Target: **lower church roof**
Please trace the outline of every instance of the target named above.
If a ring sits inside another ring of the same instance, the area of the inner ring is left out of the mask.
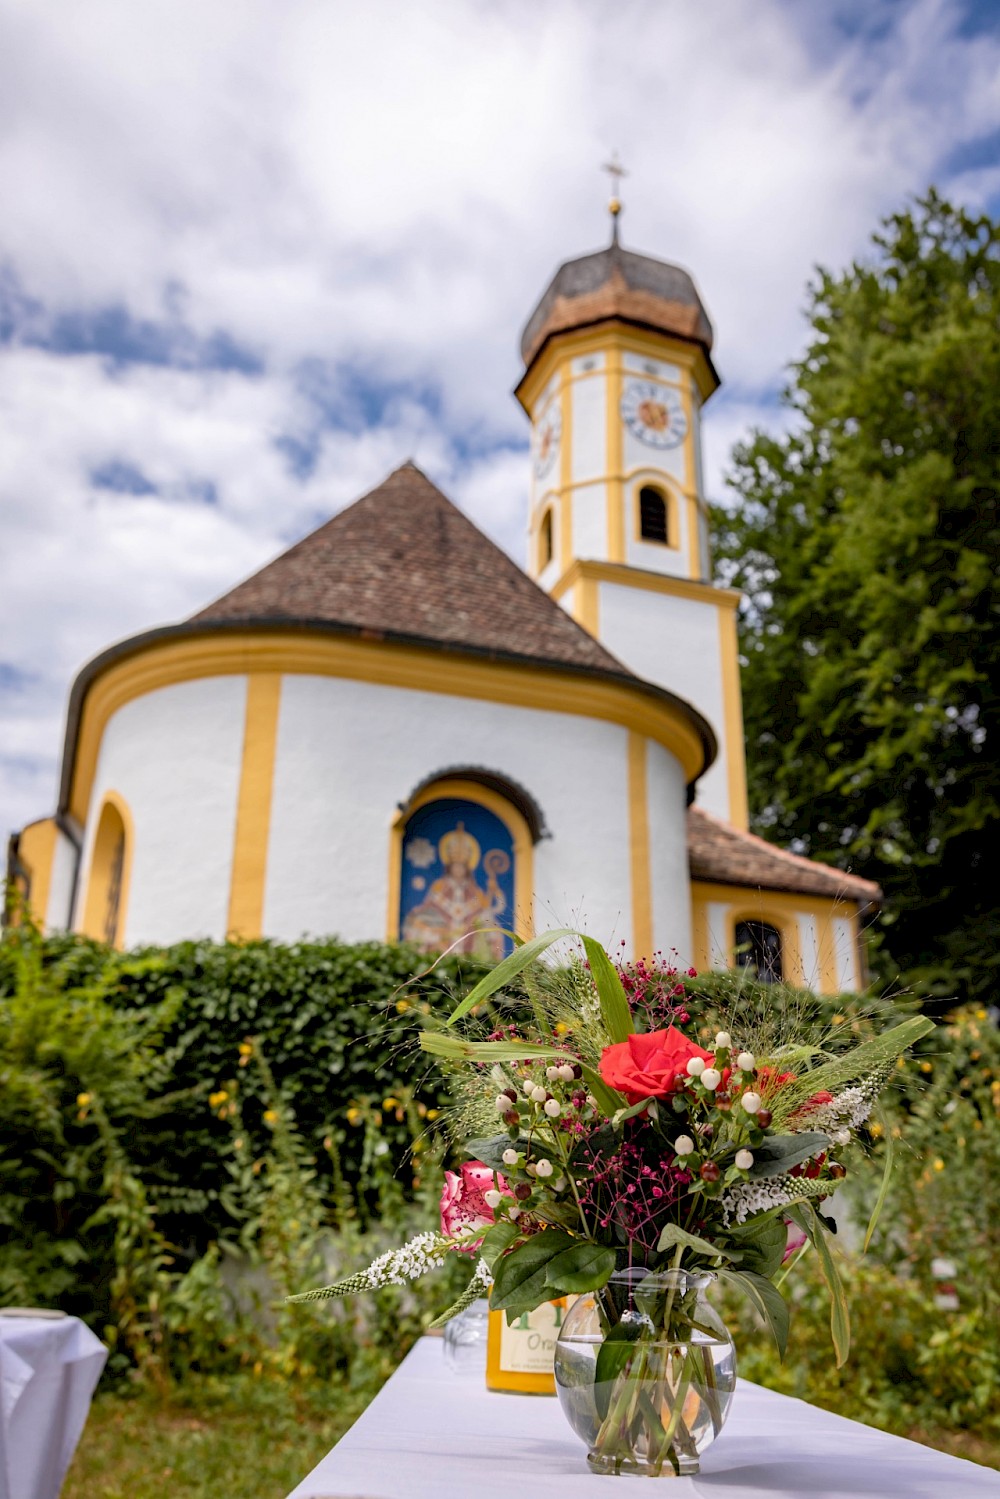
[[[688,813],[688,849],[690,873],[693,880],[849,900],[865,906],[880,903],[882,893],[878,884],[827,865],[799,856],[722,821],[698,806],[691,806]]]

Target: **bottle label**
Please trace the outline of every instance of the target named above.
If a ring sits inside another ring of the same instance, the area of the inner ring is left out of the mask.
[[[565,1312],[564,1304],[545,1303],[532,1311],[523,1314],[511,1326],[507,1326],[506,1317],[501,1318],[499,1366],[501,1372],[552,1375],[555,1345]]]

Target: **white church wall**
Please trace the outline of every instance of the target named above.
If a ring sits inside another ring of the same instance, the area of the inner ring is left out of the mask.
[[[857,947],[855,937],[855,920],[848,917],[835,917],[832,922],[837,986],[840,991],[853,991],[861,987],[861,977],[858,972],[857,957]]]
[[[606,560],[608,553],[607,491],[605,483],[584,484],[572,492],[572,550],[574,557],[587,560]]]
[[[730,902],[710,902],[707,908],[709,967],[713,969],[721,969],[729,967],[732,959],[729,918]]]
[[[599,633],[602,644],[641,677],[661,686],[691,703],[708,719],[718,739],[719,753],[715,762],[697,784],[697,800],[704,808],[726,820],[730,817],[719,613],[715,604],[679,596],[602,582],[599,586]]]
[[[799,912],[796,917],[802,966],[801,982],[806,987],[821,991],[823,987],[819,948],[819,939],[816,918],[811,914]]]
[[[631,912],[626,729],[581,717],[332,678],[293,676],[284,679],[277,746],[264,915],[265,933],[282,938],[334,932],[349,940],[385,935],[392,824],[401,802],[428,776],[465,764],[493,769],[526,788],[541,806],[550,835],[534,848],[535,926],[581,922],[603,942],[631,937]],[[683,848],[683,798],[680,794],[677,835]],[[656,774],[665,783],[668,773],[659,766]]]
[[[571,410],[570,459],[572,482],[577,483],[602,476],[607,470],[606,376],[600,373],[572,380],[571,389]],[[577,361],[578,367],[587,361]]]
[[[687,967],[691,960],[691,893],[686,842],[686,787],[683,771],[672,755],[654,741],[647,741],[647,800],[650,830],[650,852],[654,948],[670,958],[672,949],[676,949],[681,967]]]
[[[51,931],[64,931],[70,926],[74,881],[77,863],[76,847],[65,834],[57,829],[53,858],[47,907],[43,917],[45,928]]]
[[[123,944],[168,943],[201,935],[221,940],[226,935],[231,870],[244,730],[246,677],[220,676],[167,686],[132,700],[115,713],[105,727],[90,801],[75,920],[80,921],[99,813],[106,791],[115,790],[126,800],[133,819],[134,840]]]

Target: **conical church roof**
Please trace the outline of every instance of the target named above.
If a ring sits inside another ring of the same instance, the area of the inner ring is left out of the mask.
[[[529,367],[549,337],[615,318],[699,344],[709,358],[714,332],[691,275],[682,268],[659,259],[623,249],[616,240],[604,250],[567,261],[560,266],[532,314],[521,336],[521,354]]]
[[[413,463],[407,463],[391,474],[384,482],[191,619],[191,624],[260,623],[333,624],[378,636],[414,639],[628,676],[632,675],[479,530]]]

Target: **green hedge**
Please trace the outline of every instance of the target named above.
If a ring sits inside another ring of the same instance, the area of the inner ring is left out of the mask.
[[[240,1066],[240,1044],[253,1037],[308,1146],[318,1149],[326,1136],[337,1141],[349,1182],[358,1182],[361,1130],[351,1124],[352,1106],[405,1093],[423,1110],[441,1107],[440,1077],[414,1044],[417,1020],[433,1009],[446,1014],[483,969],[467,959],[446,958],[428,977],[409,982],[427,963],[417,952],[398,945],[323,942],[294,944],[193,942],[120,954],[81,938],[53,937],[40,944],[47,982],[58,990],[94,996],[121,1015],[149,1013],[165,1002],[169,1020],[161,1030],[162,1075],[157,1078],[157,1095],[180,1095],[161,1112],[115,1121],[126,1139],[129,1156],[158,1210],[159,1226],[173,1243],[197,1252],[217,1237],[233,1238],[237,1231],[227,1193],[232,1125],[208,1104],[210,1095],[237,1078],[245,1128],[253,1150],[263,1154],[269,1135],[263,1116],[269,1102],[259,1069]],[[394,1161],[404,1156],[412,1140],[408,1122],[389,1110],[381,1131]],[[12,937],[0,946],[0,1003],[15,990],[20,948]],[[67,1078],[64,1103],[72,1129],[76,1095],[92,1086],[88,1077]],[[17,1149],[8,1132],[7,1150]]]

